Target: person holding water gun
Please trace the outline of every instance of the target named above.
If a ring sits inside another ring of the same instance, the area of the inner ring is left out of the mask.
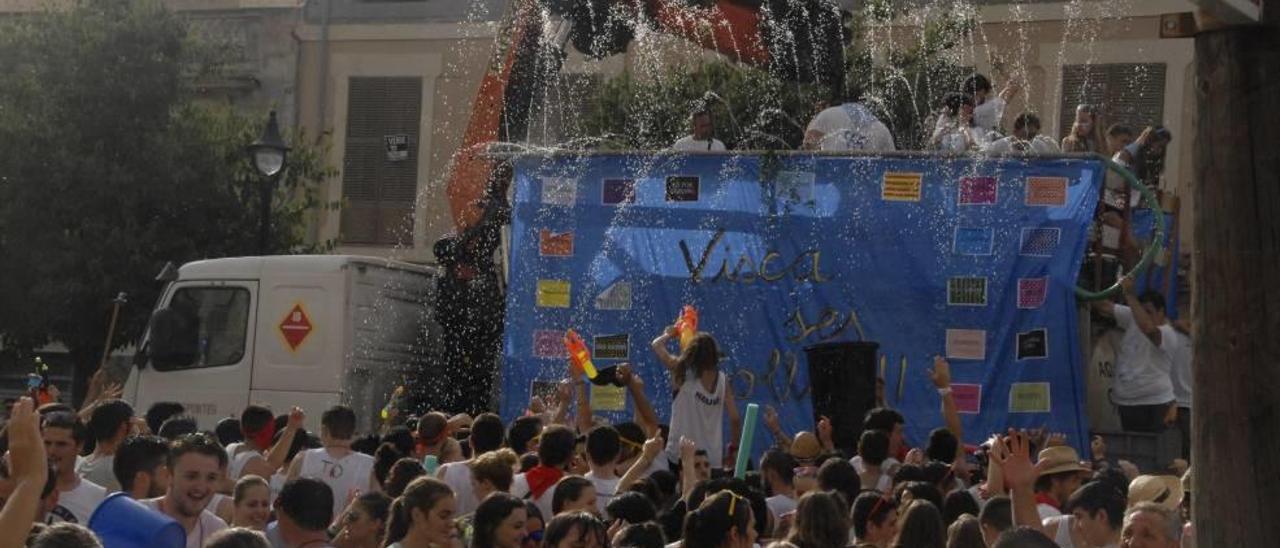
[[[651,348],[671,375],[673,394],[670,430],[666,448],[667,457],[674,464],[680,459],[680,441],[682,437],[692,440],[699,449],[706,449],[710,463],[723,463],[736,457],[736,441],[740,438],[741,418],[728,377],[719,366],[721,356],[715,339],[709,334],[697,330],[697,312],[692,306],[685,306],[676,322],[651,342]],[[727,411],[731,428],[731,442],[725,454],[723,418]],[[678,356],[672,355],[667,348],[672,338],[680,341],[681,350]]]

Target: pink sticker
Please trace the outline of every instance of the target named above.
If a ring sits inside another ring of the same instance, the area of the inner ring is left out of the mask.
[[[960,180],[959,191],[959,205],[994,205],[997,200],[997,179],[993,177],[965,177]]]
[[[985,330],[959,329],[946,329],[946,354],[949,359],[985,360]]]
[[[976,414],[980,413],[981,401],[981,385],[973,384],[951,384],[952,394],[959,413],[966,414]]]
[[[1039,308],[1044,304],[1047,292],[1048,278],[1023,278],[1018,280],[1018,287],[1017,306],[1021,309],[1035,309]]]
[[[542,358],[567,358],[568,356],[564,343],[565,332],[556,330],[535,330],[533,337],[533,348],[535,357]]]

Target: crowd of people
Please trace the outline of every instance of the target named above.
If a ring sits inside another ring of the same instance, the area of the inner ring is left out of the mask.
[[[505,424],[497,415],[395,414],[375,432],[360,432],[354,410],[338,404],[322,411],[318,436],[305,430],[306,413],[297,407],[282,415],[256,404],[202,432],[177,403],[157,403],[140,416],[123,400],[101,397],[77,411],[60,402],[36,406],[28,397],[16,403],[5,431],[0,545],[49,548],[102,546],[94,511],[121,495],[138,501],[140,510],[178,523],[193,548],[413,548],[800,547],[1034,547],[1187,546],[1185,484],[1108,462],[1097,439],[1086,462],[1060,436],[1019,430],[993,434],[981,447],[966,447],[950,385],[950,364],[936,357],[928,378],[939,394],[944,427],[935,429],[921,448],[911,448],[902,435],[907,418],[887,407],[867,412],[855,450],[849,455],[834,446],[832,420],[823,416],[813,432],[786,433],[775,411],[766,408],[762,422],[773,442],[744,474],[731,474],[742,424],[714,337],[700,332],[672,351],[676,330],[670,327],[650,345],[675,390],[669,424],[660,423],[638,376],[625,364],[607,373],[628,391],[635,407],[632,420],[611,425],[592,412],[584,371],[572,366],[553,397],[534,398],[524,414]]]

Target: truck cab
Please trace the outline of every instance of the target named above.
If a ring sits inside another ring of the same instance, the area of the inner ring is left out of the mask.
[[[433,267],[360,256],[301,255],[213,259],[188,263],[179,268],[161,294],[124,390],[125,398],[142,411],[159,401],[179,401],[204,429],[212,429],[220,419],[238,415],[248,403],[266,404],[279,415],[295,405],[308,410],[307,428],[317,429],[321,410],[339,402],[356,409],[362,431],[370,431],[396,385],[409,384],[439,368],[440,331],[432,316],[439,270]]]

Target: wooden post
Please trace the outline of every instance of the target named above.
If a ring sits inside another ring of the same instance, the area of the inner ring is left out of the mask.
[[[1276,497],[1280,490],[1280,152],[1280,12],[1280,0],[1265,1],[1264,24],[1200,32],[1196,38],[1198,132],[1195,136],[1193,310],[1195,349],[1192,459],[1194,482],[1192,500],[1198,547],[1275,546],[1280,536],[1280,521],[1276,515]]]

